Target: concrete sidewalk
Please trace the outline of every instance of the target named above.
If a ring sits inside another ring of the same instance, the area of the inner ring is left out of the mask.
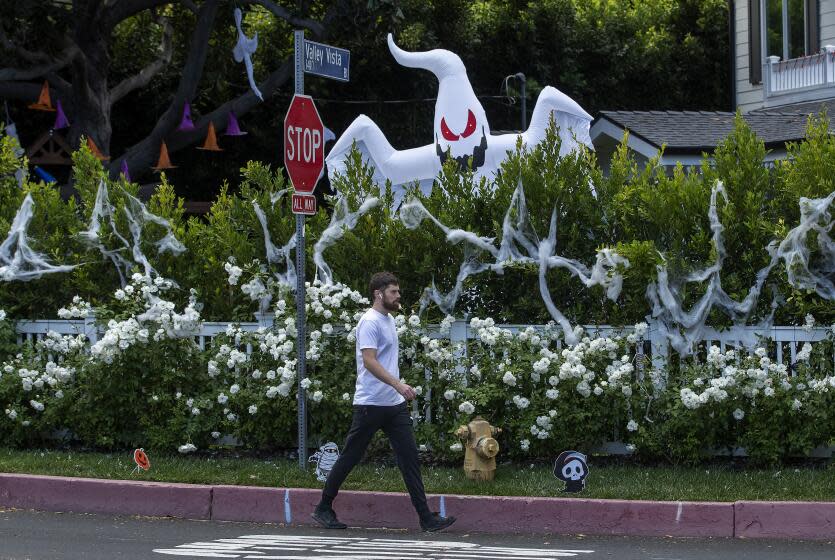
[[[537,497],[431,496],[429,501],[432,508],[459,518],[450,530],[505,533],[704,537],[774,538],[821,540],[835,540],[835,502],[666,502]],[[217,486],[10,474],[0,474],[0,507],[124,515],[165,516],[192,519],[281,523],[291,525],[314,525],[310,515],[320,496],[320,490],[237,486]],[[407,494],[395,493],[341,491],[334,505],[340,518],[350,526],[418,529],[417,518]]]

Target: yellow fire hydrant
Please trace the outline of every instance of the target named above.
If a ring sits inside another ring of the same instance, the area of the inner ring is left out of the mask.
[[[463,440],[466,447],[464,465],[465,474],[469,479],[483,481],[490,481],[494,479],[496,464],[495,458],[499,451],[499,445],[494,437],[501,433],[501,429],[492,426],[479,415],[467,425],[459,427],[455,432],[458,437]]]

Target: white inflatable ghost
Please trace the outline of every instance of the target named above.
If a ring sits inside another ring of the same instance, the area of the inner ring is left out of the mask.
[[[437,49],[425,52],[408,52],[399,48],[389,33],[388,45],[393,57],[403,66],[429,70],[439,79],[439,88],[434,117],[434,137],[432,143],[418,148],[399,150],[393,148],[377,125],[365,115],[358,116],[341,136],[330,151],[326,159],[330,177],[345,172],[347,158],[355,141],[364,158],[375,168],[375,179],[381,186],[390,179],[395,192],[395,206],[399,205],[405,186],[418,181],[423,192],[428,192],[447,157],[453,157],[462,167],[466,167],[470,157],[476,178],[493,175],[507,156],[507,152],[515,150],[517,140],[521,138],[525,145],[532,147],[543,140],[550,118],[554,117],[562,141],[561,154],[565,154],[575,149],[579,142],[591,147],[589,128],[592,117],[573,100],[553,87],[546,86],[539,95],[528,130],[518,134],[491,135],[485,112],[470,84],[464,64],[457,55],[447,50]]]

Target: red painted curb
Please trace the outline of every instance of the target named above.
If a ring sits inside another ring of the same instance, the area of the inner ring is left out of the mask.
[[[186,518],[191,519],[210,519],[213,487],[202,485],[159,483],[150,482],[8,474],[0,474],[0,505],[9,507],[53,511],[61,511]]]
[[[824,540],[835,539],[835,503],[829,502],[762,502],[740,501],[735,503],[735,536],[743,538],[768,538]]]
[[[284,491],[276,488],[231,486],[213,486],[211,520],[255,522],[284,523]]]
[[[732,503],[699,502],[666,502],[530,497],[449,496],[446,500],[447,513],[458,517],[455,528],[462,531],[487,531],[527,533],[539,533],[656,536],[727,537],[733,537],[734,508]]]
[[[623,535],[808,539],[822,540],[835,539],[835,502],[664,502],[531,497],[445,496],[446,513],[459,518],[450,530],[506,533]],[[180,518],[285,523],[285,489],[260,487],[199,485],[11,474],[0,474],[0,506],[51,511],[64,511],[126,515],[167,516]],[[341,520],[350,526],[419,529],[418,519],[407,494],[397,493],[342,491],[333,505]],[[291,524],[315,525],[310,516],[321,495],[320,489],[289,489]],[[428,496],[430,507],[438,511],[440,496]]]

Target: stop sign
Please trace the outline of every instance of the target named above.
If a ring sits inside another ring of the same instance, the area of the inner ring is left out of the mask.
[[[317,181],[323,169],[324,161],[324,126],[311,96],[296,94],[292,100],[284,121],[284,161],[288,174],[296,192],[311,193],[314,189]]]

